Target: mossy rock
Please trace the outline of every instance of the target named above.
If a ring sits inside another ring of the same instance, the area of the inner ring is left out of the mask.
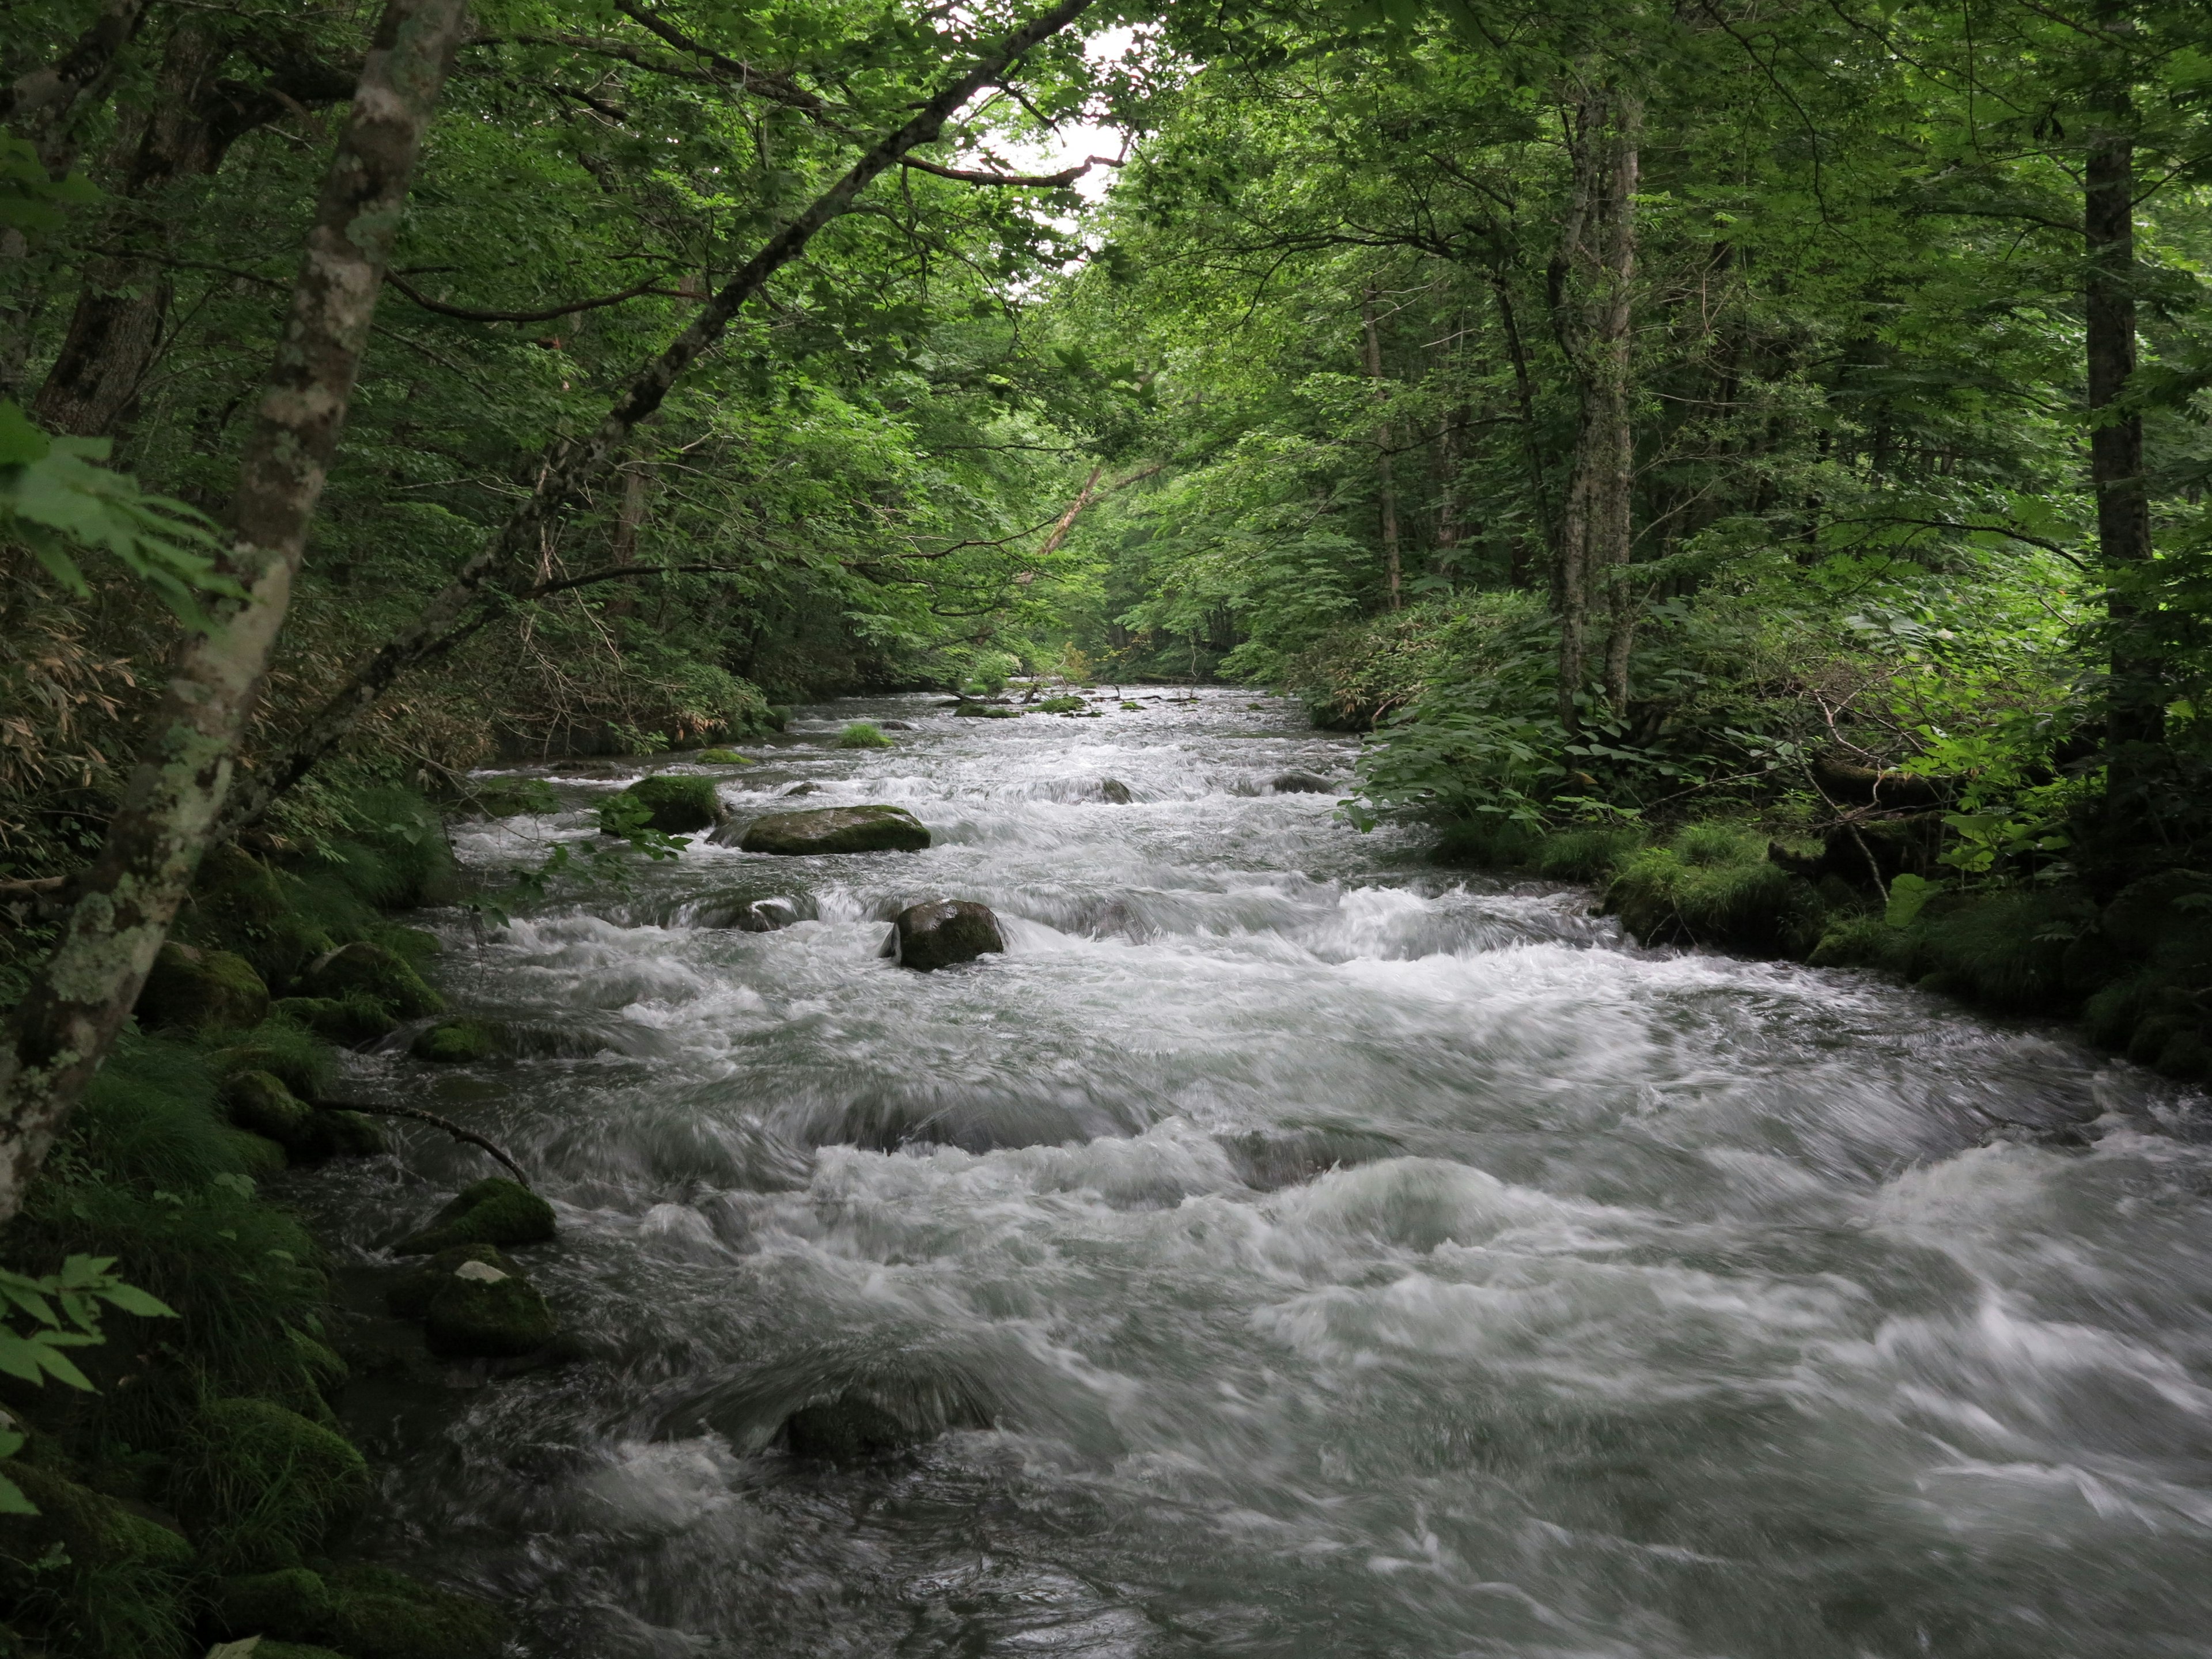
[[[339,1434],[267,1399],[234,1398],[214,1401],[202,1408],[179,1449],[170,1480],[170,1507],[191,1525],[202,1554],[215,1566],[250,1572],[296,1566],[321,1540],[333,1522],[358,1506],[368,1489],[367,1466],[360,1452]]]
[[[511,1276],[520,1276],[522,1271],[499,1247],[487,1243],[449,1247],[409,1267],[386,1289],[386,1306],[392,1316],[418,1322],[427,1317],[431,1301],[454,1272],[467,1263],[476,1262]]]
[[[472,785],[459,804],[463,814],[493,818],[548,815],[558,811],[558,799],[550,784],[540,779],[512,778],[486,780]]]
[[[231,1150],[237,1172],[258,1180],[284,1170],[289,1162],[283,1146],[266,1137],[244,1130],[231,1128],[225,1131],[227,1146]]]
[[[1577,882],[1607,881],[1643,844],[1646,837],[1640,830],[1605,826],[1590,826],[1562,830],[1542,836],[1528,862],[1540,875],[1553,879]]]
[[[751,758],[732,750],[718,748],[702,750],[694,757],[697,763],[704,764],[744,766],[755,763]]]
[[[138,1514],[108,1496],[70,1480],[54,1469],[13,1459],[0,1468],[40,1511],[34,1516],[0,1515],[0,1555],[25,1565],[39,1562],[54,1544],[61,1545],[73,1566],[90,1570],[138,1563],[167,1573],[190,1571],[193,1547],[185,1536]]]
[[[1024,711],[1014,708],[969,702],[963,702],[953,711],[955,717],[991,719],[1021,719]]]
[[[399,1572],[370,1565],[349,1564],[328,1575],[336,1603],[327,1638],[353,1659],[496,1659],[508,1638],[507,1621],[499,1609],[480,1599],[433,1588]]]
[[[2002,893],[1930,902],[1909,932],[1905,972],[1918,980],[1938,975],[1946,992],[1980,1006],[2007,1012],[2061,1014],[2075,1011],[2080,994],[2069,987],[2066,957],[2073,939],[2095,920],[2090,906],[2080,896],[2063,894]]]
[[[289,1152],[304,1147],[312,1133],[315,1109],[297,1098],[278,1077],[264,1070],[239,1072],[224,1080],[220,1094],[232,1122],[240,1128],[277,1144]]]
[[[275,1075],[296,1097],[311,1103],[319,1100],[328,1088],[336,1067],[328,1048],[305,1027],[281,1017],[272,1017],[235,1044],[222,1048],[209,1057],[210,1068],[218,1078],[230,1078],[248,1071],[263,1071]]]
[[[348,1659],[348,1656],[340,1655],[334,1650],[319,1645],[264,1639],[252,1650],[250,1659]]]
[[[231,1639],[257,1635],[289,1640],[310,1639],[326,1632],[336,1613],[337,1601],[321,1574],[301,1566],[220,1579],[210,1594],[210,1621],[216,1632]],[[256,1654],[268,1650],[265,1644]]]
[[[512,1179],[489,1176],[465,1188],[434,1218],[432,1224],[394,1246],[400,1255],[430,1255],[460,1244],[521,1245],[550,1241],[556,1235],[556,1220],[551,1206],[541,1197]]]
[[[267,987],[246,958],[224,950],[203,950],[169,940],[161,947],[134,1010],[142,1026],[191,1029],[249,1029],[259,1024],[269,1012],[270,997]]]
[[[501,1047],[501,1032],[490,1024],[474,1018],[455,1018],[441,1021],[417,1034],[409,1049],[416,1059],[433,1063],[454,1064],[472,1062],[492,1057]]]
[[[355,941],[319,957],[300,975],[299,990],[307,996],[343,1000],[353,995],[368,998],[409,1018],[442,1012],[444,1000],[422,980],[413,965],[387,946],[367,941]]]
[[[1908,945],[1903,933],[1880,915],[1860,915],[1833,920],[1807,958],[1814,966],[1897,969],[1903,959]]]
[[[272,1005],[272,1012],[311,1030],[326,1041],[349,1046],[373,1041],[398,1029],[400,1020],[384,1003],[355,992],[342,998],[316,997],[294,997],[283,999]]]
[[[929,830],[904,809],[883,803],[769,815],[748,825],[740,845],[746,853],[796,855],[923,850],[932,844]]]
[[[937,902],[908,907],[895,918],[893,936],[885,950],[902,966],[926,972],[972,961],[982,954],[1004,952],[1004,941],[994,912],[978,902],[957,900]]]
[[[1036,705],[1036,711],[1048,714],[1073,714],[1084,711],[1087,706],[1085,699],[1076,696],[1060,696],[1044,699]]]
[[[431,1352],[445,1358],[519,1358],[551,1345],[559,1332],[555,1318],[543,1295],[517,1271],[477,1261],[465,1261],[446,1274],[429,1299],[424,1316],[425,1336]]]
[[[644,778],[618,793],[600,808],[601,829],[610,833],[621,833],[623,811],[618,803],[634,802],[645,809],[647,827],[666,833],[679,834],[709,828],[721,817],[722,807],[714,779],[695,775],[661,774]]]
[[[358,1112],[338,1109],[319,1109],[316,1112],[314,1131],[331,1155],[344,1157],[374,1157],[391,1152],[390,1138],[381,1123],[375,1118]]]
[[[1630,858],[1607,891],[1605,905],[1642,944],[1716,947],[1760,957],[1799,957],[1809,951],[1820,938],[1825,911],[1811,883],[1767,860],[1765,839],[1725,826],[1691,826],[1680,832],[1668,847],[1646,848]]]
[[[842,749],[877,749],[891,747],[895,740],[872,722],[851,722],[843,728],[837,740],[837,746]]]

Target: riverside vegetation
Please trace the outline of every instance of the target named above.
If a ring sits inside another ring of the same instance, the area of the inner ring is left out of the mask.
[[[440,817],[550,811],[544,783],[470,781],[492,759],[686,750],[736,769],[793,703],[834,690],[945,688],[966,718],[1085,718],[1103,684],[1236,679],[1291,690],[1323,726],[1370,732],[1351,817],[1433,823],[1443,859],[1592,884],[1638,939],[1894,972],[2001,1012],[2079,1017],[2091,1038],[2188,1082],[2212,1081],[2212,661],[2205,266],[2212,258],[2212,21],[2197,5],[1640,5],[942,9],[392,3],[380,18],[134,0],[33,0],[0,44],[0,994],[14,1010],[6,1070],[0,1647],[132,1659],[259,1634],[261,1659],[495,1652],[498,1611],[342,1555],[371,1477],[330,1409],[346,1370],[316,1243],[264,1186],[282,1168],[376,1152],[386,1129],[332,1103],[332,1052],[415,1025],[417,1057],[457,1062],[497,1052],[499,1029],[443,1010],[431,939],[395,914],[459,899]],[[551,1212],[499,1176],[439,1223],[391,1304],[442,1355],[515,1362],[556,1340],[526,1257]],[[711,778],[653,776],[601,807],[611,860],[663,855],[722,816]],[[745,845],[780,854],[927,846],[904,812],[869,806],[828,825],[762,820]],[[1058,122],[1116,126],[1121,154],[1024,170]],[[1000,698],[1024,670],[1072,682],[1028,706]],[[896,746],[896,732],[854,722],[843,746]]]

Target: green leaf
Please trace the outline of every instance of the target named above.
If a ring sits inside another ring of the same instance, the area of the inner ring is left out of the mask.
[[[101,1298],[124,1312],[143,1317],[179,1317],[175,1310],[147,1291],[129,1285],[117,1284],[96,1292]]]
[[[1885,920],[1888,926],[1899,928],[1909,927],[1937,890],[1935,884],[1919,876],[1907,872],[1899,874],[1891,878]]]
[[[18,404],[10,400],[0,399],[0,466],[27,465],[44,459],[52,447],[49,437],[31,422]]]

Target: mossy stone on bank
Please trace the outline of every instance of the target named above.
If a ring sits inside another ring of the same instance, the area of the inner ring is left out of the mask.
[[[198,948],[170,941],[161,945],[134,1010],[142,1025],[149,1027],[249,1029],[259,1024],[270,1010],[268,987],[244,957],[226,951]]]
[[[430,1255],[461,1244],[520,1245],[550,1241],[556,1235],[556,1220],[551,1206],[540,1196],[513,1180],[489,1176],[468,1187],[439,1212],[430,1226],[400,1242],[394,1249],[400,1255]]]
[[[302,1565],[222,1579],[216,1583],[209,1597],[210,1623],[226,1638],[237,1638],[258,1635],[289,1640],[308,1639],[327,1630],[336,1610],[336,1599],[321,1575]]]
[[[659,774],[639,781],[603,804],[599,813],[603,831],[621,834],[624,811],[643,807],[647,827],[665,833],[678,834],[709,828],[717,822],[723,811],[714,779],[696,775]]]
[[[225,1079],[221,1095],[234,1125],[274,1142],[290,1152],[303,1145],[311,1131],[315,1109],[296,1097],[277,1076],[263,1069],[240,1072]]]
[[[739,845],[745,852],[793,856],[797,855],[924,850],[931,845],[930,831],[908,811],[884,803],[769,815],[750,823]]]
[[[386,1305],[396,1316],[424,1322],[430,1352],[450,1358],[517,1358],[544,1349],[559,1334],[548,1304],[512,1259],[490,1243],[449,1247],[406,1273],[387,1291]]]
[[[353,1659],[497,1659],[508,1635],[507,1620],[498,1608],[479,1599],[431,1587],[398,1571],[371,1565],[349,1564],[327,1575],[337,1603],[325,1638]]]
[[[173,1468],[169,1507],[187,1521],[202,1553],[215,1565],[248,1572],[300,1565],[303,1555],[318,1547],[333,1522],[359,1504],[368,1491],[367,1467],[359,1451],[336,1432],[265,1399],[234,1398],[215,1401],[204,1407]]]
[[[271,1012],[303,1026],[326,1041],[349,1046],[373,1041],[398,1029],[401,1021],[384,1003],[358,993],[351,993],[342,998],[295,997],[283,999],[273,1004]]]
[[[1717,947],[1760,957],[1802,957],[1819,942],[1826,910],[1812,884],[1767,860],[1765,838],[1725,826],[1706,825],[1684,829],[1665,847],[1648,848],[1630,856],[1607,890],[1604,904],[1642,944]]]
[[[359,940],[341,946],[316,959],[300,975],[298,988],[302,994],[320,999],[343,1000],[353,995],[369,998],[404,1017],[415,1018],[441,1012],[444,1000],[422,980],[412,964],[385,945]]]
[[[336,1067],[325,1046],[304,1027],[278,1016],[270,1018],[235,1043],[216,1051],[210,1058],[210,1065],[218,1078],[231,1078],[251,1070],[272,1073],[296,1097],[311,1103],[319,1100],[328,1089]]]
[[[169,1659],[176,1631],[188,1623],[191,1546],[180,1534],[51,1469],[14,1461],[0,1467],[40,1513],[0,1516],[0,1603],[7,1607],[8,1623],[37,1633],[41,1641],[1,1650],[27,1655],[58,1651],[113,1659]]]
[[[471,1062],[492,1057],[501,1048],[501,1031],[487,1022],[468,1018],[454,1018],[441,1021],[416,1034],[409,1050],[416,1059],[433,1063],[454,1064]]]

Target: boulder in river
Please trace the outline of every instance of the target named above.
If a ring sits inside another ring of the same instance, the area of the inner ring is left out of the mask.
[[[1099,787],[1099,797],[1107,803],[1120,805],[1132,804],[1133,793],[1126,784],[1116,779],[1109,778],[1103,781]]]
[[[994,913],[979,902],[946,899],[908,907],[896,916],[884,952],[903,966],[925,972],[970,961],[985,953],[1002,953],[1006,947]]]
[[[747,829],[739,845],[745,852],[785,855],[925,850],[931,843],[930,831],[906,810],[882,803],[769,815],[754,821]]]
[[[410,1043],[410,1052],[417,1059],[434,1063],[449,1064],[468,1063],[490,1057],[500,1049],[501,1033],[492,1023],[465,1017],[444,1019],[420,1031]]]
[[[394,1249],[399,1255],[431,1255],[458,1245],[483,1243],[510,1246],[546,1242],[555,1237],[555,1214],[544,1198],[514,1180],[490,1176],[466,1188],[434,1218],[431,1225],[401,1241]]]
[[[882,731],[908,731],[915,729],[910,722],[896,720],[885,720],[877,723]]]
[[[398,1316],[423,1322],[431,1352],[449,1358],[514,1358],[538,1351],[553,1341],[558,1330],[548,1304],[516,1264],[493,1244],[480,1243],[443,1249],[409,1273],[387,1291],[387,1307]]]
[[[1278,775],[1270,781],[1270,788],[1276,793],[1334,793],[1337,787],[1328,780],[1317,775],[1301,770],[1292,770]]]
[[[711,827],[720,817],[722,810],[714,781],[704,775],[662,774],[643,778],[602,804],[599,814],[602,830],[610,833],[621,833],[629,815],[642,808],[646,827],[665,833],[680,834]]]

